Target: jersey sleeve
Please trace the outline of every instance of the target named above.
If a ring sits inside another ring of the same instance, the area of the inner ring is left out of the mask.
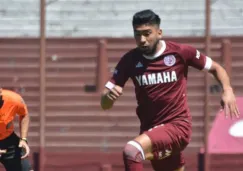
[[[191,46],[187,45],[183,45],[182,48],[182,57],[183,57],[185,61],[188,66],[191,66],[197,69],[202,70],[210,70],[210,69],[212,65],[212,59],[209,57],[205,55],[195,48]]]
[[[124,87],[125,84],[130,76],[129,71],[129,67],[130,63],[129,61],[129,57],[125,55],[125,56],[122,57],[118,63],[115,68],[112,76],[108,82],[106,83],[105,87],[109,89],[111,89],[116,85],[121,86],[119,87]]]
[[[28,112],[27,106],[22,98],[18,101],[18,109],[17,114],[21,116],[24,116],[29,113]]]

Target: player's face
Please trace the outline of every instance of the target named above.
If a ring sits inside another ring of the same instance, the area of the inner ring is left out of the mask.
[[[134,35],[136,42],[136,43],[138,47],[144,54],[151,55],[155,53],[156,51],[157,46],[159,41],[162,37],[162,30],[158,27],[160,26],[154,25],[146,25],[146,24],[144,25],[134,26]]]

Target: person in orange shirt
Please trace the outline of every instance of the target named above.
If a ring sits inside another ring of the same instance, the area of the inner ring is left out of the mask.
[[[4,89],[0,89],[0,161],[4,166],[7,171],[24,171],[23,168],[22,159],[26,159],[30,152],[27,140],[28,129],[30,120],[28,112],[27,107],[22,97],[18,94],[12,91]],[[17,113],[19,115],[20,137],[15,134],[13,121]],[[22,149],[25,152],[22,157]]]

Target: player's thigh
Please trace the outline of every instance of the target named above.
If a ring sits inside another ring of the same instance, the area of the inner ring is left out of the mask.
[[[146,160],[151,160],[156,159],[162,154],[166,154],[160,152],[162,151],[170,148],[165,148],[171,145],[173,140],[171,138],[165,130],[164,130],[165,127],[162,128],[164,129],[157,129],[160,128],[162,125],[155,128],[150,129],[150,130],[145,132],[134,139],[134,141],[138,142],[141,146],[143,150],[145,157]],[[163,146],[163,147],[161,146],[162,144]],[[161,155],[160,158],[162,157]],[[158,134],[159,132],[159,136]]]
[[[153,154],[151,153],[152,151],[152,143],[150,138],[145,134],[142,134],[140,135],[133,140],[137,142],[138,142],[141,146],[143,150],[145,157],[146,160],[150,160],[153,159]]]
[[[2,163],[4,166],[6,170],[7,171],[33,171],[33,170],[28,159],[22,159],[24,160],[18,159],[14,158],[16,159],[12,159],[4,160]]]
[[[6,153],[2,155],[1,159],[2,163],[6,169],[6,171],[22,171],[21,166],[21,150],[18,146],[17,143],[16,145],[12,145],[8,146],[6,150],[8,151]]]
[[[19,158],[11,158],[13,159],[8,159],[2,160],[2,164],[3,164],[6,170],[7,171],[23,171],[21,167],[21,159]]]
[[[176,154],[180,154],[180,153],[188,144],[190,140],[191,134],[191,126],[181,122],[182,123],[174,123],[162,124],[151,129],[145,132],[141,135],[134,139],[142,146],[146,159],[151,160],[153,159],[158,160],[166,158],[169,156]]]
[[[160,125],[153,128],[143,133],[148,136],[151,141],[151,146],[150,151],[153,155],[153,159],[159,160],[162,159],[166,158],[172,155],[177,155],[181,153],[181,151],[185,149],[188,144],[190,140],[191,132],[190,128],[186,129],[177,124],[171,123],[167,123],[169,124]]]
[[[185,167],[183,165],[181,168],[174,170],[177,171],[185,171]]]

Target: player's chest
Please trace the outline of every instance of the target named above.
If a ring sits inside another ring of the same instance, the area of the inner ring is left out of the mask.
[[[3,121],[14,116],[15,115],[17,110],[17,106],[11,104],[7,104],[5,103],[0,110],[0,121]]]
[[[150,60],[142,58],[140,60],[136,60],[133,64],[131,71],[131,77],[134,77],[140,75],[153,74],[162,73],[163,76],[163,73],[172,72],[176,72],[177,74],[181,74],[179,73],[184,70],[185,65],[184,62],[181,57],[175,54],[169,54],[159,57],[159,58],[154,60]]]
[[[184,63],[180,57],[176,55],[172,54],[170,54],[158,58],[158,59],[154,60],[150,60],[142,59],[135,62],[135,66],[131,72],[131,77],[134,81],[140,85],[148,85],[164,83],[176,82],[179,79],[184,75],[184,67],[185,67]]]

